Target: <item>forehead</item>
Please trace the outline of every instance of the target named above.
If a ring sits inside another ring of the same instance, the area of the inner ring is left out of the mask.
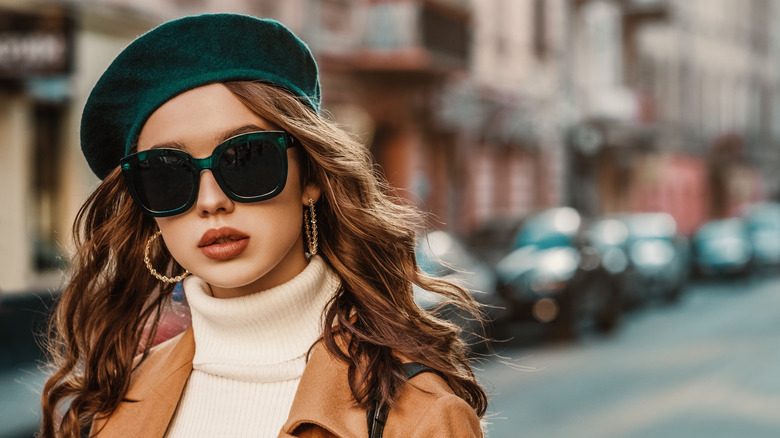
[[[140,131],[137,146],[139,151],[171,143],[195,152],[212,149],[226,138],[248,126],[255,126],[263,130],[270,130],[274,127],[267,121],[247,108],[237,97],[221,84],[211,84],[187,91],[167,101],[151,114]]]

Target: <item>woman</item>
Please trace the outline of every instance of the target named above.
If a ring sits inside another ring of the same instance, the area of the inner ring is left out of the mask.
[[[278,22],[238,15],[219,14],[188,17],[166,23],[137,39],[117,57],[93,89],[82,116],[82,149],[92,169],[103,181],[82,208],[73,227],[77,247],[72,276],[56,311],[51,349],[57,371],[46,384],[43,395],[43,436],[76,436],[89,428],[91,436],[383,436],[481,436],[479,420],[488,403],[470,368],[456,328],[416,307],[412,297],[412,284],[441,294],[472,312],[476,307],[466,290],[421,274],[414,257],[414,230],[418,223],[416,213],[387,196],[387,187],[377,179],[365,148],[318,114],[320,97],[317,67],[306,45]],[[192,327],[179,336],[151,349],[155,331],[176,283],[181,282],[192,312]]]

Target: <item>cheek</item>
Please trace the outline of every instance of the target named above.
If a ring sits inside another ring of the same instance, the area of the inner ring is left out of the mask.
[[[186,255],[191,251],[192,239],[198,239],[200,235],[194,234],[195,230],[187,226],[187,223],[179,218],[157,218],[156,220],[158,227],[161,231],[163,240],[166,247],[173,257],[181,264],[186,259]]]
[[[300,190],[286,191],[278,197],[269,201],[262,202],[256,205],[248,205],[238,206],[236,212],[240,214],[240,221],[251,233],[257,237],[256,242],[264,252],[273,247],[274,252],[280,251],[284,252],[289,245],[299,236],[303,222],[300,201]]]
[[[274,241],[279,240],[287,240],[291,237],[299,234],[302,226],[302,210],[294,204],[291,204],[282,209],[278,209],[266,215],[264,223],[258,223],[258,230],[267,235],[267,238]]]

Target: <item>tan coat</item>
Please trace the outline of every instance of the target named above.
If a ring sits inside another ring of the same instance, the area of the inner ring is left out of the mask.
[[[107,420],[97,421],[93,430],[99,438],[124,437],[163,437],[174,414],[181,395],[192,369],[195,346],[192,328],[181,335],[161,345],[136,371],[126,398],[133,401],[122,402],[117,409]],[[288,418],[278,437],[322,437],[367,438],[366,411],[355,407],[347,378],[347,366],[330,355],[324,345],[318,343],[313,350],[304,372]],[[434,373],[422,373],[410,380],[402,389],[398,404],[390,410],[384,433],[385,438],[406,437],[482,437],[479,419],[467,403],[455,395],[443,379]]]

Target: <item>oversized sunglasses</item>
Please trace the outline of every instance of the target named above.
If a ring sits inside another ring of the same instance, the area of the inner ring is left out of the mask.
[[[211,171],[216,181],[225,194],[234,201],[245,203],[256,202],[269,199],[281,193],[285,186],[288,166],[286,149],[295,145],[295,140],[290,134],[280,131],[262,131],[243,134],[230,138],[216,147],[210,157],[198,159],[179,149],[161,148],[150,149],[129,155],[120,160],[120,166],[133,199],[145,214],[154,217],[162,217],[176,215],[187,211],[196,203],[200,183],[200,173],[205,170]]]

